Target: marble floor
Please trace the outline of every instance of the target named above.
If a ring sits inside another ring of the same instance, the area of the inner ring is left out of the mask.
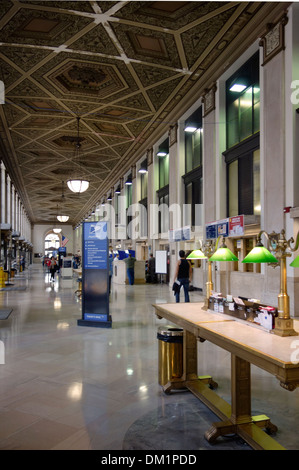
[[[15,278],[10,290],[0,290],[0,312],[12,311],[7,319],[0,319],[0,344],[4,345],[4,357],[0,366],[0,450],[7,450],[191,450],[252,450],[236,436],[220,439],[212,446],[202,437],[212,422],[220,420],[189,392],[164,394],[158,383],[158,351],[157,328],[167,323],[154,315],[152,304],[175,301],[172,293],[165,284],[124,286],[113,284],[110,305],[112,328],[96,328],[77,326],[77,320],[81,318],[81,301],[74,293],[77,288],[76,279],[57,279],[52,283],[40,265],[33,265]],[[299,449],[299,390],[289,392],[281,388],[274,377],[252,366],[252,414],[267,414],[278,428],[275,439],[289,450]],[[217,393],[229,402],[230,396],[230,354],[208,342],[200,343],[201,375],[211,374],[219,385]],[[191,292],[191,302],[202,301],[202,296],[196,292]]]

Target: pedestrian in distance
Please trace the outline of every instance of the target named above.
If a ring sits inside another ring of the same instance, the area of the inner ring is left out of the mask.
[[[57,266],[57,263],[53,255],[51,259],[50,269],[51,281],[55,281],[55,274]]]
[[[150,253],[150,257],[148,262],[149,274],[149,278],[151,283],[156,283],[157,281],[157,276],[155,270],[155,258],[152,253],[151,255]]]
[[[175,292],[176,302],[179,303],[180,301],[180,290],[183,285],[184,290],[185,302],[190,302],[189,293],[189,284],[192,278],[192,267],[190,262],[186,258],[185,251],[180,249],[179,254],[180,258],[177,263],[174,278],[174,284],[179,284]]]
[[[129,284],[132,285],[134,284],[134,267],[136,260],[133,256],[132,258],[131,252],[128,257],[124,259],[124,260],[126,264],[128,280],[129,280]]]

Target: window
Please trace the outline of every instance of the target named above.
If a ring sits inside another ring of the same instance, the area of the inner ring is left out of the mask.
[[[185,173],[187,173],[202,165],[202,109],[201,107],[195,112],[186,120],[184,128],[185,142]]]
[[[158,222],[159,226],[159,233],[164,233],[168,232],[169,228],[169,190],[168,186],[167,186],[162,189],[163,190],[158,191],[158,196],[159,214],[159,218]]]
[[[260,162],[259,135],[243,144],[233,151],[224,153],[227,166],[227,215],[228,217],[240,214],[251,215],[261,215],[260,186]]]
[[[119,224],[120,222],[120,215],[119,198],[119,194],[115,193],[114,198],[114,204],[115,220],[115,224]]]
[[[166,233],[169,229],[169,210],[168,212],[169,204],[169,142],[167,138],[159,147],[157,154],[158,162],[158,183],[159,187],[157,192],[157,196],[159,208],[159,219],[158,221],[159,233]]]
[[[130,225],[131,220],[132,222],[133,217],[130,215],[128,215],[128,209],[132,204],[132,184],[128,184],[126,183],[125,187],[126,207],[127,227],[128,228],[127,233],[127,238],[132,238],[132,234],[130,231],[131,226]],[[133,177],[129,176],[127,181],[131,181],[133,179],[131,178]]]
[[[139,214],[140,225],[139,230],[140,237],[147,237],[147,198],[145,198],[141,200],[140,199],[139,203],[142,207],[143,205],[144,210],[141,210]]]
[[[167,152],[167,155],[157,157],[159,158],[158,162],[159,168],[159,190],[169,184],[169,155]]]
[[[253,57],[242,66],[226,83],[226,118],[227,140],[227,147],[228,149],[259,131],[260,127],[259,114],[260,116],[260,99],[259,76],[259,55],[257,52]]]
[[[201,225],[201,215],[199,211],[198,205],[202,203],[202,169],[201,167],[195,170],[194,170],[183,176],[185,187],[185,204],[190,209],[185,215],[184,225],[189,225],[193,226]]]
[[[148,173],[141,173],[140,176],[140,193],[141,199],[147,198],[147,193]]]
[[[227,169],[227,216],[232,216],[240,214],[249,215],[260,215],[261,211],[260,192],[260,155],[259,144],[260,110],[259,67],[259,54],[257,51],[226,83],[226,109],[227,149],[224,153]]]
[[[59,236],[53,233],[51,233],[47,235],[45,239],[45,255],[50,257],[58,253],[58,249],[60,246],[60,241]]]

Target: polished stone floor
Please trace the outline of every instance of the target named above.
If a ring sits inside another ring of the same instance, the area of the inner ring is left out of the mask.
[[[81,301],[74,293],[77,288],[76,279],[57,279],[52,283],[40,265],[33,265],[15,278],[10,290],[0,290],[0,312],[12,311],[7,319],[0,320],[0,339],[4,348],[5,357],[0,364],[0,450],[127,450],[251,450],[236,436],[220,439],[212,446],[203,437],[204,433],[217,418],[189,392],[164,394],[158,383],[158,350],[157,329],[166,322],[155,317],[151,304],[175,301],[172,293],[165,284],[127,286],[113,285],[110,306],[112,328],[107,329],[76,326],[81,314]],[[252,366],[252,414],[267,414],[278,428],[275,439],[288,450],[299,449],[299,390],[291,392],[282,389],[276,378]],[[201,375],[211,374],[219,385],[217,393],[229,402],[230,396],[230,355],[207,341],[198,345],[200,352]],[[202,301],[201,294],[191,291],[191,302]]]

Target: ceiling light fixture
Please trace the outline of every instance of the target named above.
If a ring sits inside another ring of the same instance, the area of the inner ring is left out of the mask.
[[[143,174],[147,173],[148,169],[147,168],[147,160],[144,160],[141,164],[139,169],[138,172],[142,174]]]
[[[59,212],[58,211],[57,219],[61,222],[67,222],[69,220],[69,216],[65,215],[61,215],[64,213],[59,214]],[[61,205],[61,213],[64,205],[64,192],[63,190],[64,184],[63,180],[62,183],[62,188]]]
[[[184,131],[190,133],[194,133],[198,128],[194,126],[188,125],[184,128]]]
[[[61,228],[57,227],[55,223],[55,219],[54,218],[54,223],[53,232],[57,234],[61,232],[62,230]],[[58,215],[58,204],[57,206],[57,213]],[[58,217],[56,214],[57,219]]]
[[[78,171],[75,170],[75,172],[74,177],[70,178],[67,182],[67,184],[69,188],[72,192],[78,193],[82,193],[84,192],[88,189],[89,185],[89,181],[85,179],[82,175],[78,175]],[[80,117],[77,117],[77,141],[75,145],[74,164],[78,166],[79,168],[79,173],[82,173],[81,167],[80,156],[81,151],[80,153],[81,146],[79,134],[79,125]]]
[[[242,78],[239,77],[235,78],[229,87],[229,91],[240,93],[245,90],[248,86],[248,81],[244,77]]]
[[[167,152],[163,150],[159,150],[157,153],[157,156],[161,157],[165,157],[167,154]]]

